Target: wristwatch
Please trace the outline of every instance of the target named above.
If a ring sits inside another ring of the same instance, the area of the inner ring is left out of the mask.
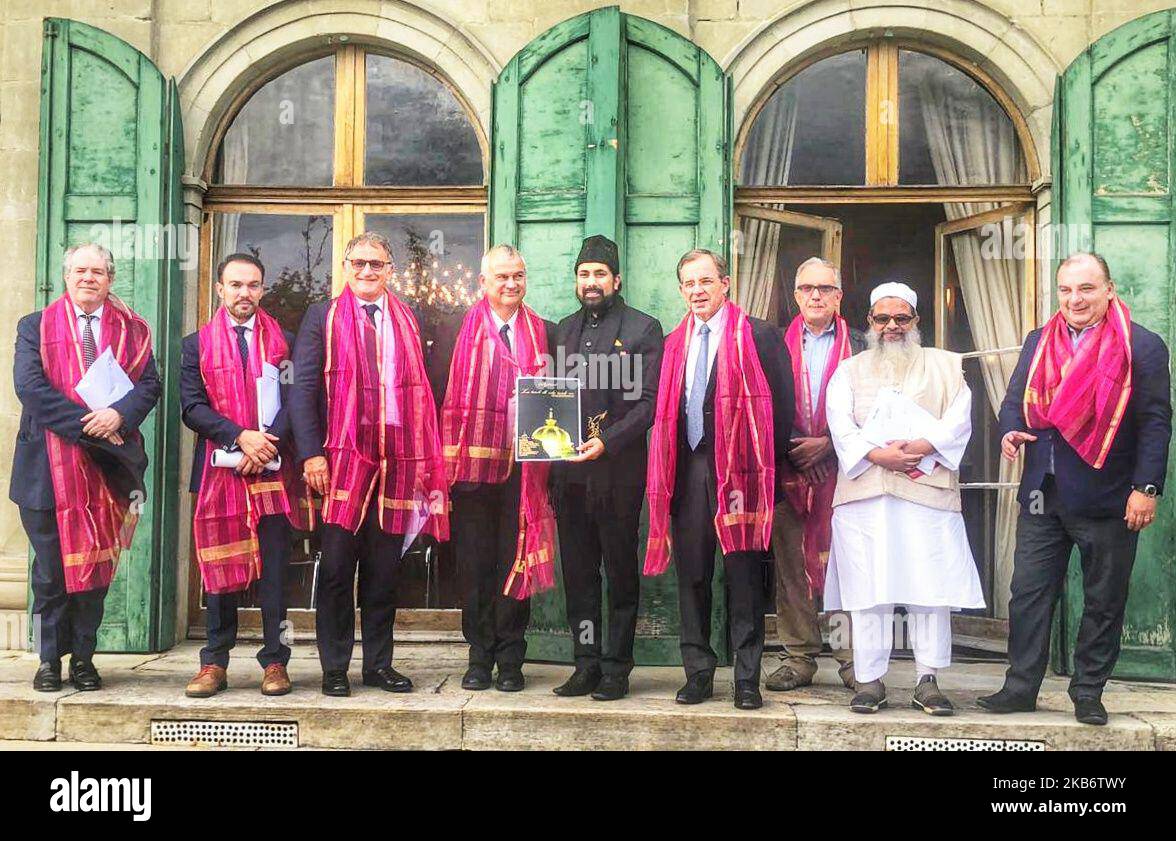
[[[1144,494],[1151,498],[1155,498],[1158,494],[1158,489],[1156,485],[1151,483],[1133,486],[1134,490]]]

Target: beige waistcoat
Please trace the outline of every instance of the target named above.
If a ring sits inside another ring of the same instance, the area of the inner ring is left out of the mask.
[[[879,351],[869,350],[841,362],[850,380],[853,418],[858,427],[864,425],[873,407],[878,391],[882,388],[895,388],[937,418],[941,418],[958,394],[964,382],[961,355],[936,348],[923,348],[900,383],[896,381],[887,381],[873,374],[869,369]],[[836,506],[887,494],[940,510],[961,511],[961,503],[957,472],[949,470],[937,462],[934,470],[929,474],[913,480],[905,474],[872,465],[856,478],[850,479],[843,471],[839,473],[832,505]]]

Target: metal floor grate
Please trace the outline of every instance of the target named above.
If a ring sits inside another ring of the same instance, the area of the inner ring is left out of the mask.
[[[1041,741],[964,738],[947,738],[904,736],[886,736],[885,750],[890,751],[1045,751],[1045,743]]]
[[[182,745],[219,747],[298,748],[298,723],[211,721],[187,720],[152,720],[151,725],[151,745]]]

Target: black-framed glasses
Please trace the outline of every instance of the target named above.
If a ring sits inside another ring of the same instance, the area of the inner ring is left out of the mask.
[[[800,293],[805,297],[809,297],[816,290],[822,298],[830,295],[836,291],[839,291],[839,287],[831,285],[818,285],[804,284],[796,287],[796,291]]]
[[[351,259],[349,257],[349,262],[356,271],[363,271],[365,267],[369,267],[374,271],[378,272],[383,270],[386,266],[390,265],[389,261],[379,260]]]
[[[905,327],[914,320],[915,316],[903,314],[894,315],[882,314],[877,314],[870,317],[872,322],[879,327],[886,327],[892,319],[899,327]]]

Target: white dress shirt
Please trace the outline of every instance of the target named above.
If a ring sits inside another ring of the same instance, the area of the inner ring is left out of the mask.
[[[245,326],[245,336],[248,348],[252,349],[254,330],[256,315],[254,314],[243,323],[239,323],[231,315],[229,321],[235,336],[236,332],[235,328],[238,326]]]
[[[510,338],[509,344],[512,351],[516,350],[517,344],[515,327],[518,316],[518,309],[511,315],[510,319],[505,321],[499,317],[495,310],[491,307],[491,313],[496,330],[501,334],[502,328],[505,324],[509,329],[508,334]]]
[[[707,383],[710,377],[725,327],[727,308],[725,301],[706,323],[710,331],[708,336]],[[703,321],[696,315],[694,319],[694,330],[686,359],[685,386],[686,399],[689,400],[694,377],[694,371],[701,344],[701,336],[698,331]]]

